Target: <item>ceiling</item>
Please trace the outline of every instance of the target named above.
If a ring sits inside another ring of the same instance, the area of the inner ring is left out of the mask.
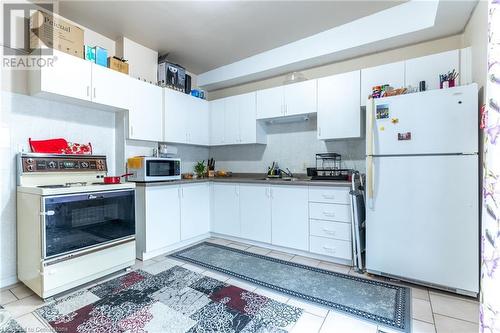
[[[61,1],[59,3],[59,14],[114,40],[121,36],[125,36],[150,48],[158,50],[160,54],[169,53],[169,59],[184,66],[196,75],[219,67],[341,25],[397,5],[406,1],[232,1]]]

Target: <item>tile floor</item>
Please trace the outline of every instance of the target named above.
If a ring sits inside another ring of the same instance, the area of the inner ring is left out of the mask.
[[[200,273],[255,292],[285,303],[303,308],[305,313],[290,331],[294,333],[325,333],[336,332],[375,333],[379,332],[394,333],[394,331],[340,313],[319,305],[314,304],[255,285],[226,275],[173,259],[167,258],[163,255],[144,262],[138,260],[134,268],[140,268],[155,264],[151,269],[162,269],[162,265],[156,263],[164,263],[166,268],[174,264],[179,265]],[[479,306],[476,300],[422,287],[409,285],[412,289],[412,333],[479,333],[478,320],[478,312]],[[0,304],[14,316],[21,326],[32,332],[52,332],[51,328],[46,325],[33,314],[34,310],[42,305],[43,301],[22,284],[19,284],[0,290]],[[348,267],[301,256],[291,254],[218,238],[212,238],[208,241],[256,253],[337,272],[354,275],[359,275]],[[387,279],[371,276],[364,276],[373,279]]]

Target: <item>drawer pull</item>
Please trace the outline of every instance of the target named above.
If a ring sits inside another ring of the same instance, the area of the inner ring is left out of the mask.
[[[328,252],[334,253],[336,252],[335,248],[327,246],[323,246],[323,249]]]
[[[322,195],[324,199],[328,199],[332,200],[335,199],[335,195],[331,195],[323,194]]]
[[[324,228],[322,229],[323,231],[324,232],[331,235],[335,235],[337,233],[333,230],[331,230],[329,229]]]
[[[335,213],[334,212],[330,212],[324,211],[323,214],[324,216],[331,217],[335,217]]]

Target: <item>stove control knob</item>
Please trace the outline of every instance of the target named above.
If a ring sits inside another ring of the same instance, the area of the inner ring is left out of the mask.
[[[51,169],[52,169],[56,168],[56,164],[57,165],[55,161],[51,161],[48,163],[48,167]]]
[[[27,165],[27,171],[34,171],[34,165]]]
[[[81,162],[81,168],[89,168],[89,163],[87,162]]]
[[[33,164],[34,162],[35,161],[31,158],[29,158],[26,160],[27,164]]]

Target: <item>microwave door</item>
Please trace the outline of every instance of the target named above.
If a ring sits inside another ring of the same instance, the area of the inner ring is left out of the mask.
[[[176,176],[180,174],[180,162],[177,160],[156,160],[146,160],[146,176],[152,178],[152,179],[160,177],[167,177]]]

